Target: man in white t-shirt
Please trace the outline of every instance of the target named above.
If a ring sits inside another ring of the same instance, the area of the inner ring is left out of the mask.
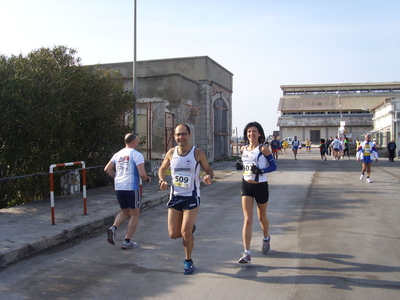
[[[147,182],[151,182],[151,178],[147,174],[144,167],[144,158],[142,154],[136,150],[138,143],[138,138],[133,132],[125,135],[125,143],[126,147],[115,153],[107,165],[104,170],[110,177],[114,178],[114,183],[116,194],[121,210],[114,221],[113,226],[108,229],[107,234],[107,241],[111,244],[115,245],[115,240],[117,228],[127,219],[130,217],[126,234],[121,249],[130,249],[135,248],[139,245],[131,240],[138,224],[141,203],[140,186],[140,178]]]
[[[339,160],[340,158],[340,141],[336,136],[335,139],[332,141],[331,146],[333,150],[334,161],[335,160]]]

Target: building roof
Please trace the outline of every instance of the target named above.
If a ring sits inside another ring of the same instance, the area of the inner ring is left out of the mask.
[[[384,102],[387,96],[381,95],[370,95],[372,94],[355,96],[346,94],[346,95],[333,95],[297,95],[281,97],[278,107],[278,111],[285,112],[308,111],[336,111],[340,110],[340,103],[342,110],[360,110],[365,109],[369,110],[381,103]]]
[[[378,82],[370,83],[372,82],[360,83],[346,83],[324,84],[311,84],[289,85],[282,85],[280,86],[283,91],[310,91],[333,90],[353,90],[376,89],[393,89],[397,90],[400,89],[400,81],[395,81],[393,82]]]

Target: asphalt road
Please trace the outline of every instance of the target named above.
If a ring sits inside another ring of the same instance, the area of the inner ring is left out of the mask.
[[[170,240],[167,234],[166,222],[167,210],[163,204],[142,212],[137,232],[134,239],[141,246],[132,250],[120,250],[120,245],[126,227],[121,227],[117,236],[118,242],[115,247],[106,242],[105,228],[0,269],[0,299],[238,299],[400,299],[400,180],[399,161],[391,163],[385,159],[373,164],[372,183],[359,180],[360,163],[353,161],[320,161],[315,149],[310,155],[300,154],[297,162],[289,155],[278,160],[278,170],[268,175],[270,187],[270,197],[268,216],[270,220],[271,250],[266,256],[261,253],[262,235],[257,219],[254,220],[252,245],[252,265],[237,264],[242,250],[241,228],[243,220],[240,199],[240,185],[241,175],[239,171],[218,180],[211,185],[202,188],[201,207],[198,217],[193,258],[196,268],[194,274],[186,276],[182,274],[184,254],[181,240]]]

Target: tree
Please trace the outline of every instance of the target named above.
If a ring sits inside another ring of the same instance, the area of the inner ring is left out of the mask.
[[[50,164],[84,160],[88,166],[103,165],[107,162],[111,154],[121,147],[123,135],[132,129],[123,126],[123,116],[125,112],[132,109],[134,101],[133,94],[123,89],[122,78],[118,72],[80,64],[80,59],[76,57],[76,50],[61,46],[51,48],[41,48],[33,51],[26,56],[22,55],[7,57],[0,54],[0,178],[47,172]],[[48,177],[45,178],[45,184],[39,184],[39,188],[27,184],[25,188],[20,184],[14,184],[15,180],[0,181],[0,193],[5,196],[0,201],[0,208],[48,196]]]

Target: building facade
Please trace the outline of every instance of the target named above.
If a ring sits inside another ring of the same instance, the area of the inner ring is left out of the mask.
[[[400,97],[400,82],[389,82],[385,83],[369,83],[325,84],[295,85],[282,85],[283,96],[280,99],[278,109],[281,113],[277,125],[280,130],[280,138],[297,136],[299,140],[304,141],[308,138],[315,144],[320,143],[320,139],[338,136],[346,136],[353,140],[357,138],[363,139],[363,135],[368,132],[373,133],[374,129],[373,113],[372,109],[389,98]],[[394,135],[393,131],[390,135]]]
[[[137,129],[139,136],[146,136],[145,142],[139,150],[144,153],[147,159],[158,159],[174,145],[173,129],[176,124],[187,123],[191,129],[192,137],[192,143],[203,150],[210,161],[230,156],[230,132],[232,132],[232,104],[233,74],[213,60],[205,55],[200,57],[193,57],[138,61],[136,73],[137,81],[136,90],[137,106],[136,110],[137,120]],[[101,68],[118,70],[125,79],[124,83],[127,90],[132,90],[133,84],[133,62],[126,62],[122,63],[100,64]],[[133,112],[127,115],[127,122],[133,122]]]
[[[372,133],[377,140],[377,144],[384,148],[388,146],[386,145],[393,139],[397,146],[396,153],[398,158],[400,154],[399,144],[400,142],[400,130],[399,126],[400,122],[400,97],[391,97],[387,98],[376,106],[371,109],[371,111],[373,114],[373,129]]]

